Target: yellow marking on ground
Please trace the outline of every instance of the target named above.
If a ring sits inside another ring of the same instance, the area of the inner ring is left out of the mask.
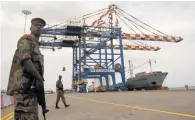
[[[10,119],[14,118],[14,113],[13,115],[6,119],[7,120],[12,120]]]
[[[1,119],[4,120],[10,120],[15,117],[13,116],[15,115],[12,115],[8,117],[5,119]]]
[[[165,111],[163,110],[159,110],[147,108],[140,107],[127,105],[120,104],[112,103],[101,101],[90,99],[83,98],[71,96],[66,96],[68,97],[76,99],[84,100],[93,102],[105,104],[117,106],[128,108],[131,108],[143,110],[150,111],[163,113],[175,115],[186,117],[188,117],[195,118],[195,115],[186,114],[174,112]]]
[[[14,112],[12,112],[8,114],[1,118],[1,120],[7,120],[9,118],[14,116]]]

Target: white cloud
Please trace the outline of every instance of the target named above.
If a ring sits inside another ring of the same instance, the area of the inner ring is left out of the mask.
[[[13,55],[16,47],[17,41],[23,33],[24,21],[24,15],[22,14],[22,10],[27,9],[33,13],[29,16],[28,15],[26,30],[29,34],[30,19],[34,17],[43,17],[48,24],[56,24],[61,23],[69,19],[98,10],[103,8],[107,8],[110,3],[117,3],[117,5],[128,13],[134,16],[142,21],[163,32],[169,34],[176,36],[180,36],[185,39],[180,43],[172,43],[146,42],[152,45],[156,45],[162,48],[160,51],[155,52],[133,51],[124,51],[125,59],[125,65],[128,66],[128,59],[140,59],[133,64],[140,63],[138,64],[144,63],[141,60],[145,61],[151,58],[157,59],[157,63],[154,66],[154,70],[160,70],[169,72],[165,85],[172,86],[183,86],[186,84],[195,85],[194,79],[195,79],[194,73],[195,73],[192,66],[195,60],[195,55],[193,51],[195,51],[195,42],[193,38],[195,29],[195,13],[194,15],[195,7],[195,2],[110,2],[27,2],[23,3],[15,2],[4,2],[2,5],[2,11],[3,19],[1,22],[2,38],[1,36],[2,46],[2,57],[1,61],[2,67],[2,74],[1,78],[2,82],[2,88],[5,89],[7,85],[9,73],[10,68]],[[72,48],[67,48],[54,52],[42,50],[45,57],[45,69],[46,89],[55,89],[55,83],[58,78],[59,73],[63,75],[63,80],[65,88],[71,88],[72,68]],[[149,66],[145,65],[142,69],[135,70],[135,73],[145,70],[149,71]],[[67,66],[67,72],[61,72],[62,66]],[[126,77],[130,77],[128,73],[126,73]],[[125,29],[125,25],[123,30],[127,30]]]

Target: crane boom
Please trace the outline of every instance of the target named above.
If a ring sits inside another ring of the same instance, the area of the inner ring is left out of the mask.
[[[134,45],[123,45],[123,49],[126,50],[137,50],[150,51],[156,51],[160,50],[160,47],[150,46]],[[113,45],[114,49],[120,49],[120,46],[118,45]],[[110,49],[111,49],[111,45],[107,45],[107,48]]]
[[[183,38],[179,37],[165,36],[158,35],[154,35],[140,34],[135,34],[123,33],[123,39],[136,40],[152,41],[156,41],[169,42],[179,42],[183,40]]]

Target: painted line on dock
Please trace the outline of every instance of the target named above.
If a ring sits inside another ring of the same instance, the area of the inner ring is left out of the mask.
[[[74,99],[77,99],[87,101],[99,103],[111,105],[116,106],[128,108],[130,108],[142,110],[156,112],[168,114],[180,116],[186,117],[195,118],[195,115],[189,114],[185,114],[176,112],[172,112],[163,110],[159,110],[155,109],[146,108],[135,106],[126,105],[114,103],[106,102],[97,100],[89,99],[79,97],[69,96],[70,95],[66,96]]]
[[[8,114],[1,118],[1,120],[9,120],[14,117],[14,112],[12,112]]]

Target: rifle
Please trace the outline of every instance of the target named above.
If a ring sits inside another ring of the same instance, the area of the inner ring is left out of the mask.
[[[39,105],[42,107],[42,112],[44,119],[45,120],[46,120],[45,113],[49,112],[50,111],[46,109],[45,95],[44,86],[43,88],[37,89],[36,90],[36,94]]]
[[[37,82],[41,82],[39,80],[35,79],[34,83],[35,81],[35,91],[39,105],[42,107],[42,112],[44,119],[45,120],[46,120],[45,113],[49,112],[50,111],[46,109],[45,93],[44,88],[44,84],[43,87],[39,87],[41,86],[37,87],[37,86],[39,83]],[[43,81],[44,81],[43,76],[43,72],[42,72],[40,63],[37,64],[36,62],[34,65],[37,70],[41,76]]]
[[[37,87],[35,91],[36,93],[37,99],[39,104],[42,108],[42,112],[44,119],[45,120],[46,120],[45,113],[49,112],[50,111],[46,109],[46,105],[45,96],[44,85],[42,88],[38,88],[37,90]],[[39,72],[41,76],[43,81],[45,81],[43,78],[43,73],[41,72]],[[34,81],[37,82],[37,80]]]

